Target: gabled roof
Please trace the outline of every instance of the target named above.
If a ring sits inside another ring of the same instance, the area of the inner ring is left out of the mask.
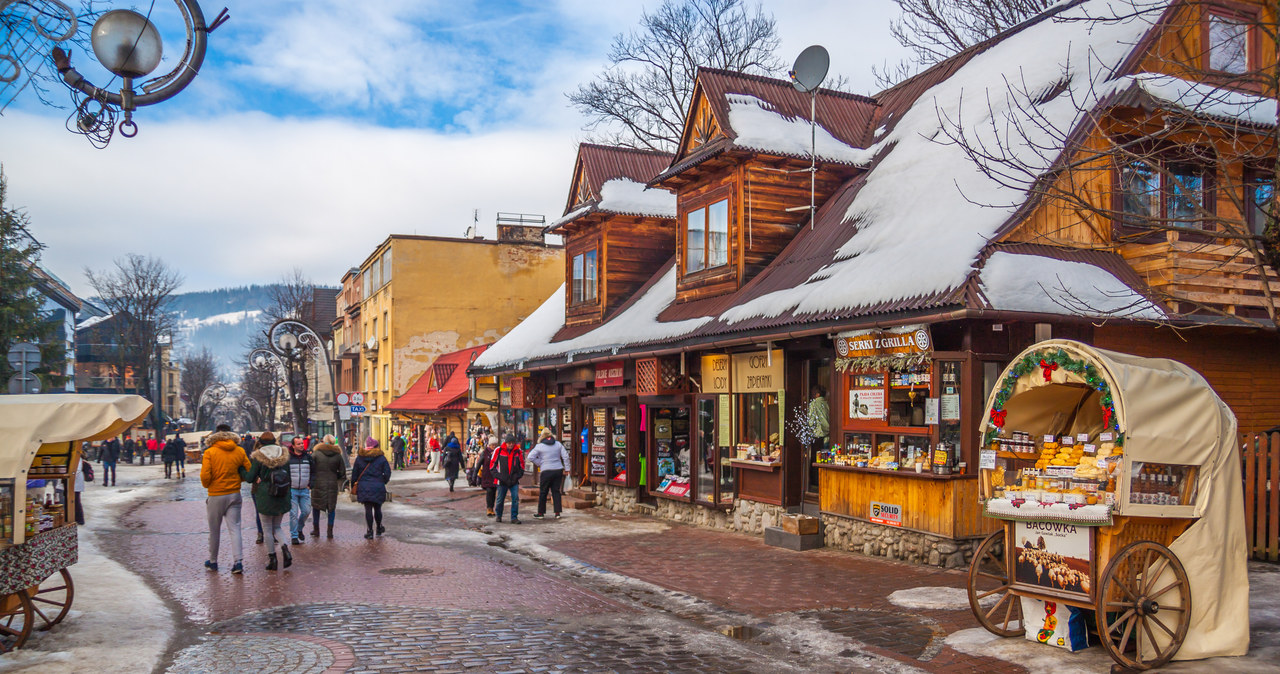
[[[391,402],[385,409],[391,411],[428,413],[465,410],[469,402],[469,381],[466,370],[475,358],[484,352],[491,345],[481,345],[441,355],[433,363],[428,372],[423,374],[406,392]]]
[[[674,218],[676,207],[675,197],[667,191],[646,186],[649,181],[670,163],[672,155],[668,153],[623,147],[583,143],[579,148],[564,215],[546,228],[546,233],[559,234],[563,226],[589,214],[599,212],[618,214]]]

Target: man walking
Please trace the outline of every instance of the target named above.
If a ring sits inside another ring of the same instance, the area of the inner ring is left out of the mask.
[[[504,502],[509,493],[511,497],[511,524],[521,524],[518,517],[519,501],[519,480],[523,477],[525,459],[523,450],[518,443],[514,434],[509,433],[504,437],[504,441],[493,454],[490,464],[490,469],[496,483],[496,521],[501,523],[503,516]]]
[[[312,455],[306,451],[304,439],[295,435],[291,442],[289,459],[290,487],[290,524],[291,544],[298,545],[305,541],[304,527],[307,516],[311,511],[311,488],[315,465]]]
[[[149,456],[149,465],[155,465],[156,463],[157,457],[160,452],[161,446],[157,436],[153,435],[147,439],[147,452]]]
[[[555,518],[560,520],[562,511],[562,490],[565,472],[569,464],[569,457],[567,449],[555,439],[552,430],[544,429],[539,443],[529,455],[530,461],[540,468],[538,509],[534,519],[541,519],[545,517],[547,497],[550,491],[553,501]]]
[[[103,486],[114,486],[116,482],[116,469],[120,451],[120,444],[117,438],[113,437],[102,443],[99,456],[103,469],[103,475],[104,479]]]
[[[406,445],[405,440],[399,432],[395,432],[392,436],[390,444],[393,452],[394,464],[394,469],[402,470],[406,469],[405,457]]]
[[[243,546],[241,528],[241,512],[242,504],[240,471],[250,468],[250,463],[244,451],[237,443],[237,436],[225,425],[219,425],[216,430],[209,438],[209,446],[201,461],[201,483],[208,493],[206,508],[209,527],[209,557],[205,563],[206,568],[216,573],[220,539],[220,530],[224,521],[232,544],[232,555],[234,562],[230,573],[239,574],[243,572]]]
[[[137,449],[137,445],[131,435],[126,434],[124,442],[122,446],[122,450],[123,460],[133,465],[135,453]]]

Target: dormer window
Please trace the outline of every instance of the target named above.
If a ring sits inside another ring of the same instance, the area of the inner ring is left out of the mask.
[[[592,249],[574,256],[572,262],[572,303],[577,304],[595,302],[597,298],[597,249]]]
[[[727,265],[729,258],[729,218],[728,199],[724,198],[688,211],[685,216],[685,273],[690,274],[704,270]]]
[[[1213,10],[1207,10],[1204,33],[1207,49],[1207,69],[1212,72],[1231,75],[1241,75],[1249,72],[1251,64],[1251,18],[1237,14],[1223,13]]]

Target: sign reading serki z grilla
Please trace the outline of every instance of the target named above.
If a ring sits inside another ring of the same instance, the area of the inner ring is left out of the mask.
[[[902,510],[900,505],[877,502],[870,502],[870,521],[874,523],[890,526],[899,527],[903,526],[901,521]]]

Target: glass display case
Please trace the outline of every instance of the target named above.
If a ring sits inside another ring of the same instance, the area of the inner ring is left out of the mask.
[[[1194,505],[1197,497],[1197,466],[1144,462],[1133,462],[1131,466],[1129,488],[1129,503],[1151,505]]]
[[[928,470],[930,463],[930,436],[924,435],[863,432],[846,432],[842,443],[819,455],[820,463],[848,466],[872,468],[891,471],[898,470],[915,470],[920,473]]]
[[[654,446],[654,492],[678,498],[687,498],[691,492],[691,473],[689,425],[689,411],[687,407],[649,407]]]

